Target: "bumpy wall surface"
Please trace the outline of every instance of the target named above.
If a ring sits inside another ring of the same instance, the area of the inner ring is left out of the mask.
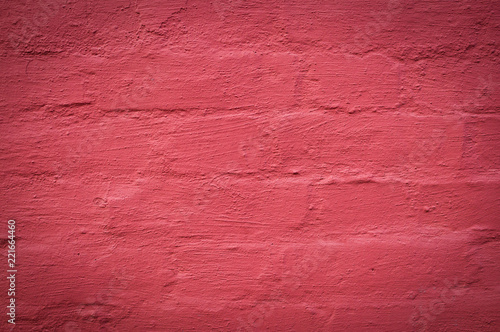
[[[487,0],[431,1],[417,0],[90,0],[3,0],[0,5],[0,168],[1,330],[38,331],[500,331],[500,91],[499,80],[500,2]],[[15,272],[8,274],[8,250],[15,250]],[[8,323],[11,299],[15,299],[15,325]],[[15,241],[8,232],[10,219],[15,220]],[[16,295],[7,295],[13,283]]]

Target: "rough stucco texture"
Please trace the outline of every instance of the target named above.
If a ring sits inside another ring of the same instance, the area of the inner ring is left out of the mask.
[[[17,221],[16,331],[500,331],[500,99],[499,72],[500,2],[485,0],[434,1],[390,0],[232,0],[117,0],[107,1],[43,0],[8,0],[0,3],[0,168],[2,304],[0,330],[13,328],[7,321],[7,220]]]

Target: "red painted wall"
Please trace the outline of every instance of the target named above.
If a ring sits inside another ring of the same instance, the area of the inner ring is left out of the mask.
[[[482,0],[439,1],[385,0],[269,0],[163,0],[76,1],[72,0],[8,0],[0,3],[0,97],[1,255],[2,330],[9,330],[7,289],[8,219],[16,220],[16,331],[500,331],[500,302],[500,184],[499,1]]]

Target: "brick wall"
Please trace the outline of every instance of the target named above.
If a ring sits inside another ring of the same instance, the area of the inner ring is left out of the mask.
[[[1,238],[3,266],[7,266],[7,220],[16,219],[16,329],[22,331],[496,331],[500,329],[499,249],[500,207],[500,128],[499,57],[500,17],[498,1],[324,0],[211,0],[139,0],[85,1],[65,0],[13,1],[1,2],[0,62]],[[2,276],[1,290],[6,306],[8,281]],[[11,328],[3,311],[2,330]]]

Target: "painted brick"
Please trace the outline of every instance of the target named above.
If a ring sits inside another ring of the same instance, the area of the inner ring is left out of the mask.
[[[500,166],[498,47],[500,18],[495,1],[318,0],[284,1],[175,0],[97,1],[36,0],[0,2],[0,188],[0,255],[7,261],[7,220],[16,219],[16,327],[12,329],[3,310],[0,330],[47,331],[499,331],[500,317],[499,262]],[[0,292],[8,290],[9,280],[0,275]]]

